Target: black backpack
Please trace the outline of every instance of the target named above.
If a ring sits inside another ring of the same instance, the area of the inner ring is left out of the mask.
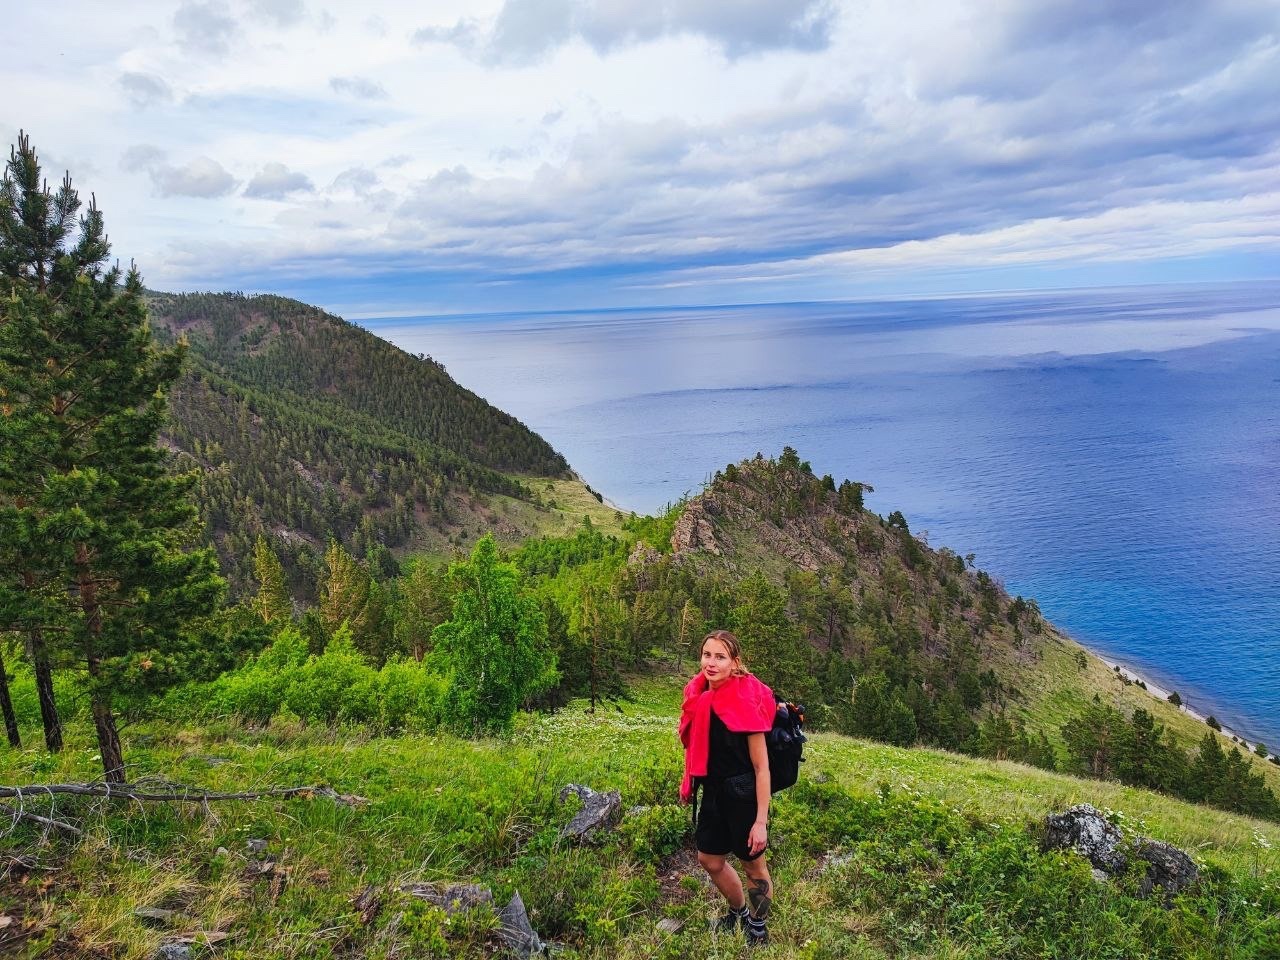
[[[803,731],[804,717],[804,706],[779,699],[771,730],[766,737],[770,774],[771,792],[775,793],[792,785],[797,782],[800,763],[804,762],[803,745],[807,739]]]

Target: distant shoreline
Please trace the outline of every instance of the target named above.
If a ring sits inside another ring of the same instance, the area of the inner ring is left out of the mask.
[[[1135,684],[1140,681],[1152,697],[1167,702],[1172,691],[1157,684],[1118,661],[1108,657],[1091,648],[1081,644],[1087,651],[1105,664],[1109,669]],[[1220,733],[1229,738],[1235,738],[1252,753],[1256,750],[1257,742],[1252,740],[1221,723]],[[1185,700],[1176,707],[1182,712],[1206,725],[1206,730],[1214,729],[1207,724],[1208,716],[1192,708]]]

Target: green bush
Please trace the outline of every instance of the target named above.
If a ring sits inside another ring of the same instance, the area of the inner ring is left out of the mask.
[[[286,709],[304,722],[329,725],[344,723],[364,725],[380,731],[434,728],[439,722],[447,682],[420,662],[392,660],[376,671],[354,645],[351,633],[345,624],[337,630],[319,655],[309,655],[306,640],[293,628],[286,629],[256,659],[208,684],[191,684],[172,692],[165,701],[169,711],[188,716],[227,715],[262,726]]]
[[[618,830],[628,847],[633,858],[641,862],[654,862],[674,853],[682,847],[692,834],[692,822],[689,806],[670,804],[654,806],[626,816]]]

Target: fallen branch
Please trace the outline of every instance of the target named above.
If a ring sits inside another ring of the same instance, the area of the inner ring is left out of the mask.
[[[36,796],[69,795],[124,799],[138,801],[171,801],[204,803],[209,801],[253,799],[307,795],[320,796],[348,806],[356,806],[368,802],[364,798],[352,795],[339,794],[330,787],[319,785],[270,788],[254,791],[228,792],[209,792],[182,785],[170,785],[169,789],[153,789],[141,784],[116,784],[105,782],[42,784],[18,786],[0,786],[0,798],[16,798],[20,800]]]
[[[15,820],[20,819],[30,821],[46,827],[66,832],[78,837],[83,836],[83,831],[71,824],[45,817],[17,808],[4,804],[0,804],[0,816],[5,816]]]

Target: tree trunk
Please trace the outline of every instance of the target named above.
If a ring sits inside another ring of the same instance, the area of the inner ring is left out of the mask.
[[[102,702],[96,693],[92,701],[92,712],[103,766],[105,782],[113,784],[122,784],[127,783],[122,749],[113,713],[109,703]]]
[[[127,783],[122,749],[109,696],[100,686],[101,663],[96,645],[102,631],[101,609],[97,596],[97,586],[93,577],[87,545],[80,542],[76,548],[75,561],[79,591],[79,602],[84,615],[85,659],[90,679],[91,710],[97,735],[105,782],[113,784]]]
[[[60,752],[63,747],[62,729],[54,693],[51,667],[47,647],[40,627],[31,627],[26,635],[26,649],[33,666],[46,747],[52,753]],[[29,590],[35,590],[35,574],[23,572],[24,586]]]
[[[50,752],[59,752],[63,747],[62,729],[58,710],[55,699],[51,668],[43,636],[38,628],[34,628],[28,632],[27,643],[28,653],[32,661],[46,746]]]
[[[10,746],[16,749],[21,749],[21,741],[16,719],[10,695],[8,675],[2,657],[0,657],[0,709],[3,713],[3,717],[7,735]]]

